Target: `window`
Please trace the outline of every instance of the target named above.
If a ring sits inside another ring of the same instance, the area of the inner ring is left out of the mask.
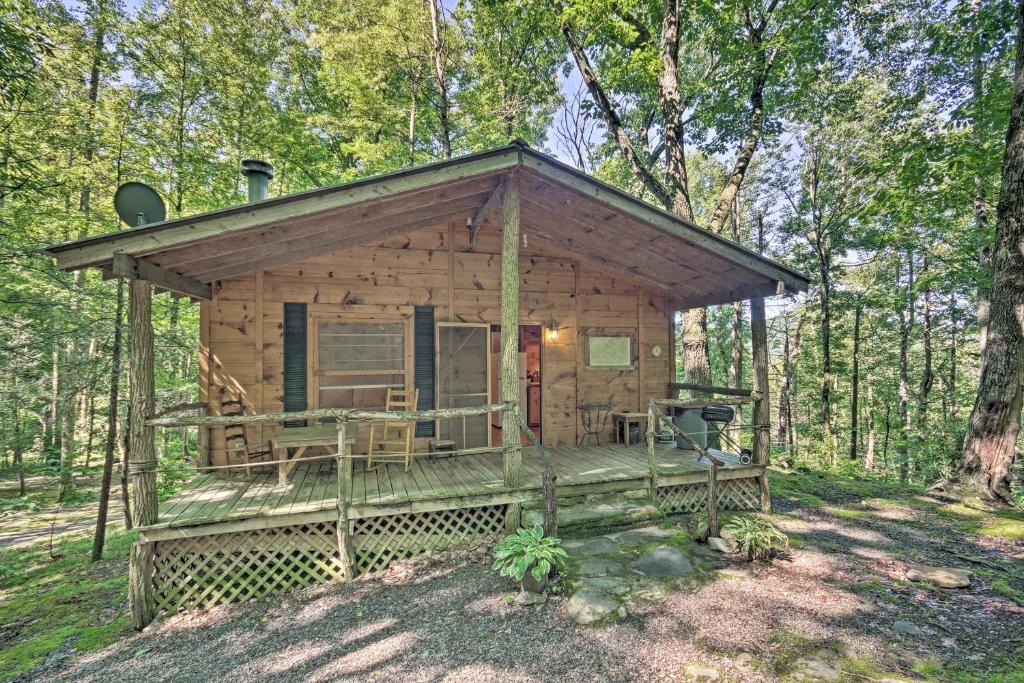
[[[602,335],[592,334],[587,336],[586,341],[587,367],[594,368],[633,368],[633,350],[632,335]]]
[[[406,353],[407,325],[402,322],[384,323],[320,321],[317,325],[317,355],[318,407],[324,408],[384,409],[387,388],[405,389],[407,372]]]

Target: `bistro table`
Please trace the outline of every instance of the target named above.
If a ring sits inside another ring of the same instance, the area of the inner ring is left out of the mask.
[[[286,484],[299,459],[305,454],[308,449],[315,447],[333,447],[333,452],[337,454],[338,436],[338,428],[333,425],[318,425],[305,427],[287,427],[270,439],[270,444],[276,461],[283,461],[278,463],[279,484]],[[355,436],[350,436],[345,439],[349,447],[355,444],[356,440]]]

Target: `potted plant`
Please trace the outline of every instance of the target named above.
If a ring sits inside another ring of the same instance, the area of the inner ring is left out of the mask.
[[[507,537],[496,546],[493,569],[498,570],[501,575],[510,577],[519,582],[523,591],[542,593],[547,587],[549,576],[552,570],[563,567],[568,557],[558,538],[545,536],[541,525],[536,525],[531,529],[521,528]]]

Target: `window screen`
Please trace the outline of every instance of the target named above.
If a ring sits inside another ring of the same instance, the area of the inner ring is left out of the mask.
[[[384,409],[387,388],[402,389],[405,385],[405,325],[401,323],[360,323],[320,322],[318,326],[318,365],[319,407],[324,408],[345,408]]]

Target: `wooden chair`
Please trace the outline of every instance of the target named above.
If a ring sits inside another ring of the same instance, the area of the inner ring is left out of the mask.
[[[271,465],[253,465],[257,463],[273,460],[273,454],[269,447],[263,446],[253,446],[248,443],[245,424],[239,423],[225,425],[224,429],[225,445],[229,465],[238,463],[240,468],[244,468],[246,476],[251,476],[254,466],[266,468]],[[244,406],[242,400],[227,400],[221,402],[221,416],[244,416]]]
[[[413,459],[413,445],[416,423],[411,421],[388,421],[381,423],[371,423],[367,460],[367,469],[374,467],[375,463],[404,462],[406,472],[410,471]],[[416,410],[419,390],[395,389],[388,388],[387,392],[385,410],[403,412]]]

